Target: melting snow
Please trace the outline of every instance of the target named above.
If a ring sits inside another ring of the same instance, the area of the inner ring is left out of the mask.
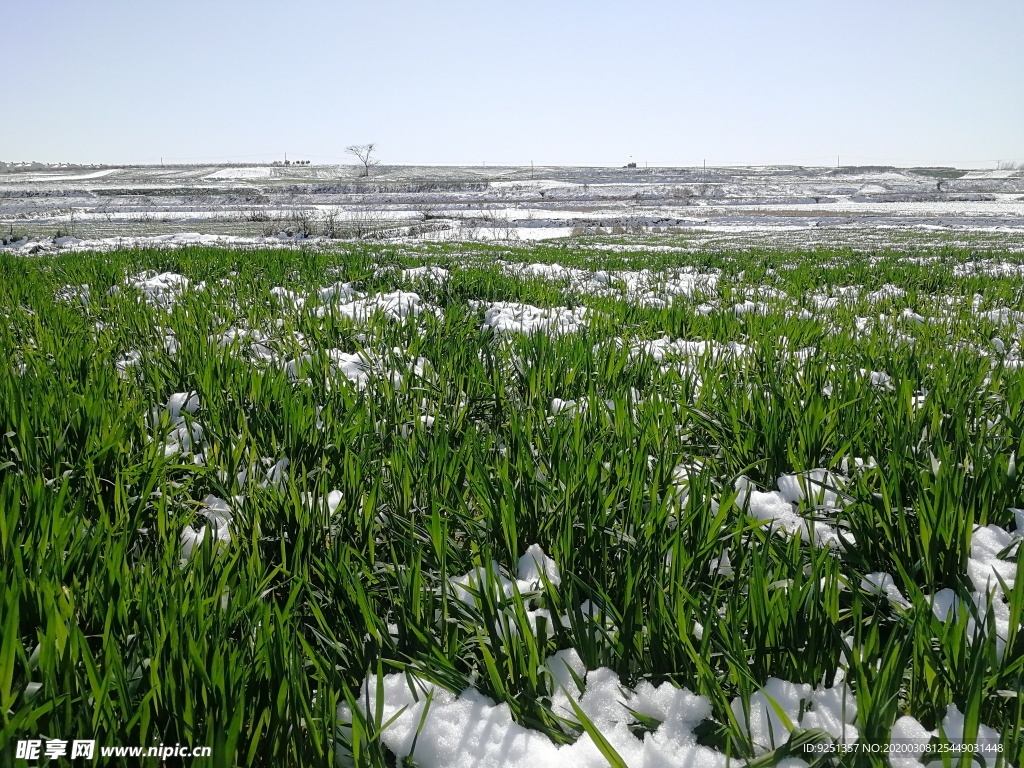
[[[741,699],[737,697],[731,706],[738,723],[745,729],[758,749],[766,752],[786,743],[792,730],[790,725],[824,730],[841,743],[855,743],[859,736],[855,723],[857,711],[856,699],[846,684],[833,688],[812,689],[810,685],[793,683],[771,678],[762,689],[751,696],[749,718],[745,716]]]
[[[588,733],[581,735],[575,743],[558,746],[543,734],[514,722],[507,704],[497,704],[472,687],[457,695],[413,675],[391,674],[380,680],[384,701],[377,702],[377,679],[368,676],[360,691],[360,707],[372,714],[380,706],[385,724],[381,739],[400,761],[411,756],[421,768],[606,768],[607,763]],[[633,689],[624,686],[615,672],[605,667],[588,672],[574,649],[557,652],[545,662],[553,711],[568,721],[579,722],[573,704],[582,711],[630,768],[715,768],[731,764],[725,755],[698,743],[694,730],[713,715],[709,699],[666,683],[656,686],[643,680]],[[822,728],[844,744],[857,741],[855,697],[846,686],[825,689],[773,679],[751,697],[749,719],[738,698],[731,703],[738,720],[763,752],[788,740],[790,730],[779,712],[792,724],[805,728]],[[637,737],[630,726],[637,724],[637,716],[654,720],[657,727]],[[342,704],[338,715],[343,722],[351,720],[351,712]]]
[[[739,493],[735,504],[745,509],[755,519],[769,522],[776,532],[782,534],[798,534],[804,541],[813,542],[815,546],[844,548],[843,537],[852,541],[852,536],[847,532],[841,537],[836,527],[820,521],[811,522],[799,513],[797,505],[801,502],[813,503],[816,507],[815,516],[820,516],[820,510],[831,511],[841,509],[840,496],[843,486],[840,478],[824,469],[817,469],[796,475],[782,475],[778,480],[779,491],[759,492],[746,477],[738,478],[735,485]]]
[[[168,457],[178,453],[188,453],[203,441],[204,431],[202,425],[192,417],[198,411],[200,403],[198,394],[194,392],[184,392],[171,395],[165,406],[152,408],[147,423],[151,429],[157,430],[166,422],[170,427],[164,446],[164,455]]]
[[[573,744],[558,746],[543,734],[513,722],[508,704],[497,704],[472,688],[457,695],[414,677],[396,674],[383,677],[383,722],[393,719],[382,733],[382,740],[400,760],[411,755],[421,768],[605,768],[608,763],[586,733]],[[568,669],[581,676],[586,672],[574,650],[557,654],[545,665],[555,692],[553,699],[568,719],[576,719],[569,705],[570,696],[632,768],[685,768],[726,766],[725,756],[698,744],[692,730],[711,714],[709,700],[665,683],[657,687],[643,681],[633,692],[623,688],[615,672],[604,668],[587,673],[585,689],[581,696]],[[628,728],[635,720],[628,709],[662,720],[657,729],[640,739]],[[373,713],[378,705],[375,681],[367,678],[360,695],[361,705]],[[344,706],[339,713],[343,720],[351,715]]]
[[[876,572],[865,575],[861,582],[861,589],[869,593],[884,596],[892,603],[907,610],[911,605],[906,599],[895,584],[893,577],[889,574],[884,572]]]
[[[404,269],[402,271],[402,279],[411,282],[428,282],[443,283],[447,281],[450,275],[449,270],[431,265]]]
[[[125,282],[127,286],[135,289],[142,293],[149,302],[155,306],[166,308],[170,308],[191,285],[189,279],[176,273],[168,272],[158,274],[151,272],[143,272],[136,276],[127,278]]]
[[[56,300],[61,302],[70,304],[79,303],[83,306],[88,306],[90,299],[90,287],[87,283],[80,286],[65,286],[58,290],[55,296]]]
[[[556,307],[544,309],[527,304],[508,302],[494,302],[486,309],[483,324],[483,328],[491,328],[500,333],[516,333],[531,334],[538,331],[544,331],[553,336],[577,332],[586,328],[590,312],[582,307],[572,309],[564,307]]]
[[[523,594],[539,591],[543,586],[542,573],[555,588],[562,582],[557,565],[551,558],[547,557],[539,545],[533,543],[519,560],[517,572],[518,576],[515,581],[503,575],[502,570],[496,561],[492,561],[488,566],[478,566],[461,576],[452,579],[455,596],[464,603],[471,606],[477,601],[475,595],[480,593],[491,580],[505,598],[511,598],[516,590]]]
[[[396,291],[389,293],[379,293],[367,298],[357,298],[347,301],[340,299],[341,293],[332,294],[328,304],[317,308],[315,314],[319,317],[330,315],[337,317],[347,317],[353,320],[366,320],[379,310],[388,318],[396,320],[421,314],[428,306],[417,293],[411,292]]]
[[[207,525],[197,530],[188,526],[182,531],[181,540],[181,557],[183,562],[188,560],[196,548],[200,546],[205,538],[208,529],[217,542],[227,544],[231,542],[231,534],[230,527],[233,517],[233,512],[227,501],[209,494],[203,501],[199,516],[205,518]],[[236,496],[236,503],[241,504],[241,498]]]

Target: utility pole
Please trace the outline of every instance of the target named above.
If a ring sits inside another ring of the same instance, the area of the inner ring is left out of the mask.
[[[534,162],[535,161],[531,160],[531,179],[535,178],[534,177]]]
[[[840,157],[841,156],[837,155],[837,169],[841,168],[840,167]]]

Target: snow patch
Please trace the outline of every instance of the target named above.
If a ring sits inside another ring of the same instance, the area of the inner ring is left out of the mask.
[[[577,308],[555,307],[544,309],[532,305],[512,302],[493,302],[485,311],[483,327],[493,329],[499,333],[508,334],[513,333],[532,334],[539,331],[555,336],[578,332],[586,328],[590,315],[590,311],[582,307]]]

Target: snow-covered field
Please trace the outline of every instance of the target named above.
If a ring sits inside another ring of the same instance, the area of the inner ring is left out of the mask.
[[[377,167],[370,178],[361,178],[351,166],[152,167],[62,168],[0,172],[0,235],[20,248],[107,247],[151,242],[148,237],[174,235],[218,236],[225,244],[264,243],[313,237],[374,237],[383,239],[531,241],[574,236],[632,237],[658,235],[676,246],[791,246],[842,245],[871,248],[905,245],[908,236],[927,244],[978,244],[1019,250],[1024,239],[1024,172],[941,169],[761,167],[696,169],[624,168]]]

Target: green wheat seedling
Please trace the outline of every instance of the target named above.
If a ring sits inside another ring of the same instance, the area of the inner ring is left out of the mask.
[[[1010,628],[1000,637],[993,610],[973,604],[967,570],[976,525],[1014,530],[1014,508],[1024,507],[1017,462],[1024,450],[1024,369],[1017,364],[1023,316],[985,313],[1024,306],[1021,272],[987,276],[965,268],[978,256],[960,251],[860,254],[848,251],[683,253],[537,246],[449,245],[366,246],[296,251],[185,249],[0,259],[0,760],[11,765],[13,740],[94,738],[104,745],[164,743],[213,746],[211,765],[397,765],[382,737],[390,723],[364,689],[394,672],[459,693],[470,687],[509,707],[515,721],[563,745],[589,734],[611,766],[626,764],[574,700],[572,713],[554,710],[556,686],[543,663],[557,651],[574,648],[589,670],[607,666],[626,684],[668,682],[708,698],[713,715],[696,730],[702,743],[752,765],[770,765],[828,734],[799,730],[774,752],[756,748],[744,722],[751,698],[771,677],[818,686],[844,678],[855,694],[861,740],[884,744],[902,714],[937,730],[950,703],[963,712],[966,741],[984,724],[1000,733],[1003,765],[1019,764],[1024,744],[1024,580],[1015,548],[1000,554],[1017,567],[1014,583],[1002,581]],[[660,305],[633,300],[623,286],[600,294],[565,281],[516,275],[517,263],[557,264],[585,270],[718,271],[715,289]],[[796,509],[810,531],[834,530],[844,546],[822,548],[752,517],[739,487],[774,490],[779,476],[813,469],[842,474],[841,504],[827,504],[813,487]],[[484,325],[486,306],[497,301],[588,310],[586,324],[570,333],[504,334]],[[364,295],[415,290],[429,310],[402,318],[317,311],[320,288],[350,282]],[[562,583],[504,590],[501,579],[535,543],[559,565]],[[146,270],[184,275],[192,286],[161,306],[124,282]],[[723,345],[657,359],[637,349],[664,337]],[[862,586],[865,575],[889,573],[905,602],[894,602]],[[338,373],[339,355],[366,357],[366,380],[358,385]],[[412,282],[401,269],[427,264],[449,270],[448,280]],[[197,393],[197,409],[176,419],[165,405],[174,393]],[[215,536],[209,497],[231,509],[230,535]],[[946,588],[965,602],[942,619],[929,600]],[[814,297],[857,285],[858,293],[824,309]],[[453,581],[476,568],[483,576],[463,600]],[[270,291],[277,286],[308,297],[304,307]],[[659,722],[636,714],[635,732],[650,732]],[[188,431],[190,450],[166,449]],[[743,314],[733,308],[749,299],[764,306]],[[88,284],[88,299],[59,294]],[[197,544],[183,557],[183,534]]]

